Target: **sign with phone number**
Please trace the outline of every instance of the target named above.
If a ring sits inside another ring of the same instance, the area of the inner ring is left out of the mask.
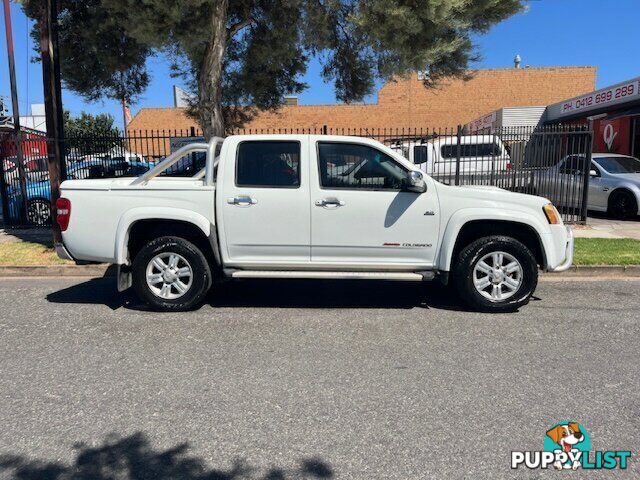
[[[612,104],[616,104],[624,102],[640,96],[640,80],[633,80],[631,82],[614,86],[608,89],[597,91],[592,93],[563,103],[560,113],[565,114],[582,110],[600,108]]]

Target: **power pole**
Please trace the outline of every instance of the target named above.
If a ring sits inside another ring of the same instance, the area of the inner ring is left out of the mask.
[[[51,188],[51,200],[54,212],[56,202],[60,195],[60,184],[62,179],[66,178],[66,168],[63,141],[63,111],[61,93],[60,68],[58,53],[58,36],[57,32],[58,24],[57,19],[58,13],[57,0],[43,0],[41,14],[39,22],[40,32],[40,45],[43,74],[47,131],[48,159],[49,173]],[[53,224],[53,236],[54,242],[62,242],[60,229],[54,219]]]
[[[20,190],[23,206],[21,213],[21,223],[26,223],[27,201],[26,178],[22,145],[20,119],[15,66],[14,48],[10,4],[9,0],[3,0],[6,39],[12,99],[13,121],[14,126],[17,162]]]

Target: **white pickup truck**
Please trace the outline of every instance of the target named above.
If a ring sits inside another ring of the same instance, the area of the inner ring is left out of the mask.
[[[497,135],[481,135],[445,136],[426,141],[406,141],[389,145],[391,149],[400,153],[423,172],[436,179],[445,182],[452,182],[456,176],[465,184],[479,184],[491,182],[508,174],[511,168],[511,161],[508,151]]]
[[[56,245],[59,256],[81,262],[106,262],[118,265],[118,287],[121,291],[132,286],[140,298],[157,310],[186,310],[200,305],[214,282],[226,279],[261,278],[364,279],[419,281],[436,279],[453,285],[468,303],[479,310],[499,312],[514,310],[527,303],[537,285],[538,267],[545,271],[565,271],[572,263],[574,238],[549,200],[487,187],[452,187],[436,182],[400,154],[374,140],[355,137],[302,135],[253,135],[211,139],[209,143],[187,145],[138,178],[64,181],[57,205],[57,220],[63,232],[63,243]],[[195,152],[206,152],[206,167],[190,178],[160,176],[183,157]]]

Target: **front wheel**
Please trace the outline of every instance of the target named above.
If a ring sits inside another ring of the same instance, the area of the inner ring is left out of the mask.
[[[160,237],[145,245],[138,253],[133,261],[132,272],[134,290],[140,299],[156,310],[163,311],[183,311],[192,309],[200,305],[211,286],[212,280],[210,268],[206,258],[197,246],[183,238],[177,237]]]
[[[638,212],[638,207],[636,199],[630,191],[620,190],[612,193],[612,194],[609,200],[608,208],[608,212],[613,218],[620,219],[626,219],[635,216]]]
[[[530,250],[520,242],[510,237],[502,236],[492,236],[479,239],[464,248],[460,253],[453,271],[455,285],[465,302],[477,310],[497,313],[514,311],[528,303],[537,285],[538,275],[538,269],[536,261]]]

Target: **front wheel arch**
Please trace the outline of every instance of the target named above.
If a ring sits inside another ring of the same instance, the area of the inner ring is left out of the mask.
[[[465,223],[460,229],[457,234],[454,247],[451,256],[451,271],[453,268],[453,263],[462,250],[475,241],[481,238],[491,236],[503,236],[512,238],[518,241],[527,247],[532,253],[541,269],[545,270],[547,266],[547,261],[545,249],[539,234],[534,227],[526,223],[513,221],[495,220],[472,220]]]

